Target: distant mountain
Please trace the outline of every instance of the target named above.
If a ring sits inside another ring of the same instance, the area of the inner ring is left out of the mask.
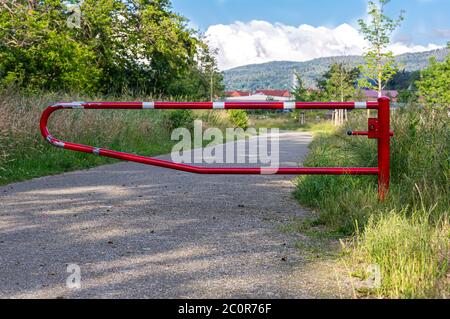
[[[329,68],[332,63],[343,63],[351,67],[355,67],[364,63],[363,56],[341,56],[339,57],[332,57],[320,58],[304,62],[289,62],[285,61],[273,62],[243,66],[228,70],[224,72],[224,82],[227,90],[249,90],[251,91],[265,89],[291,89],[293,84],[294,76],[294,72],[299,73],[308,87],[314,87],[316,79],[320,78]],[[400,55],[396,57],[397,61],[403,66],[406,71],[416,71],[426,68],[429,64],[430,57],[436,57],[438,61],[443,61],[449,52],[448,48],[418,53],[411,53]]]

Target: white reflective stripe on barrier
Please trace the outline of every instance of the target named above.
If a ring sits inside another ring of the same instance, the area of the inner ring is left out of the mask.
[[[143,102],[143,109],[154,109],[155,107],[155,103],[153,102]]]
[[[53,145],[59,148],[63,148],[65,147],[65,143],[63,142],[59,142],[55,141],[51,143],[53,144]]]
[[[278,173],[279,169],[280,168],[261,168],[261,175],[276,175]]]
[[[289,109],[291,110],[296,108],[296,102],[284,102],[284,109]]]
[[[213,102],[213,109],[225,109],[225,102]]]
[[[367,102],[355,102],[355,109],[367,109]]]
[[[72,102],[70,103],[60,103],[53,106],[58,107],[59,107],[75,109],[84,109],[83,103],[84,104],[86,103],[84,102]]]

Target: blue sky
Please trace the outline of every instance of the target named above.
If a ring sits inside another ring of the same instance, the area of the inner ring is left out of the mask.
[[[366,15],[367,1],[363,0],[264,0],[172,0],[174,10],[191,20],[191,24],[206,33],[215,25],[235,25],[234,32],[238,33],[235,23],[238,21],[247,24],[255,20],[264,21],[275,26],[279,24],[295,27],[302,25],[309,25],[316,28],[321,27],[333,29],[343,24],[350,25],[357,30],[357,20]],[[388,7],[388,14],[397,15],[403,8],[406,12],[405,20],[402,26],[393,37],[394,41],[408,46],[419,45],[426,47],[430,44],[444,46],[450,39],[450,0],[392,0]],[[222,49],[226,49],[226,45],[222,43],[215,44]],[[219,35],[212,32],[216,39]],[[228,31],[220,35],[229,35]],[[401,49],[399,53],[406,51]]]
[[[210,25],[221,24],[228,24],[238,21],[246,22],[252,20],[262,20],[274,23],[282,23],[297,26],[301,24],[309,24],[315,26],[336,26],[343,23],[348,23],[356,26],[356,20],[365,15],[367,0],[274,0],[270,1],[264,0],[173,0],[173,6],[176,11],[189,18],[195,26],[205,32]],[[406,19],[398,33],[398,37],[409,40],[418,44],[426,44],[433,42],[443,44],[450,40],[450,0],[392,0],[388,7],[388,12],[394,15],[399,13],[401,9],[406,10]],[[446,36],[439,36],[443,32]]]

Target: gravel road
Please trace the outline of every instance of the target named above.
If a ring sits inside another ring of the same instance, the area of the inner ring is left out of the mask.
[[[294,247],[296,241],[303,240],[299,234],[286,234],[280,231],[280,226],[290,223],[294,217],[304,216],[305,212],[292,197],[292,176],[202,176],[128,163],[121,163],[87,170],[37,179],[21,183],[0,187],[0,298],[307,298],[320,296],[313,282],[297,278],[298,273],[305,272],[307,267],[300,250]],[[312,137],[306,133],[283,133],[280,138],[280,153],[283,166],[297,166],[307,153]],[[66,287],[68,264],[77,264],[81,271],[81,290]]]

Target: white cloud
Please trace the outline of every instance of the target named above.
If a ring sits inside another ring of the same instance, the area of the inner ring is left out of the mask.
[[[228,25],[213,25],[208,28],[206,36],[211,47],[219,50],[218,60],[220,69],[227,69],[243,65],[273,61],[305,61],[321,57],[345,55],[360,55],[367,45],[363,38],[356,29],[346,23],[334,28],[329,28],[321,26],[315,27],[305,24],[298,27],[289,26],[281,24],[272,24],[268,22],[255,20],[247,23],[238,22]],[[433,44],[427,46],[415,45],[409,45],[398,42],[392,45],[390,49],[396,54],[431,50],[441,47]]]

